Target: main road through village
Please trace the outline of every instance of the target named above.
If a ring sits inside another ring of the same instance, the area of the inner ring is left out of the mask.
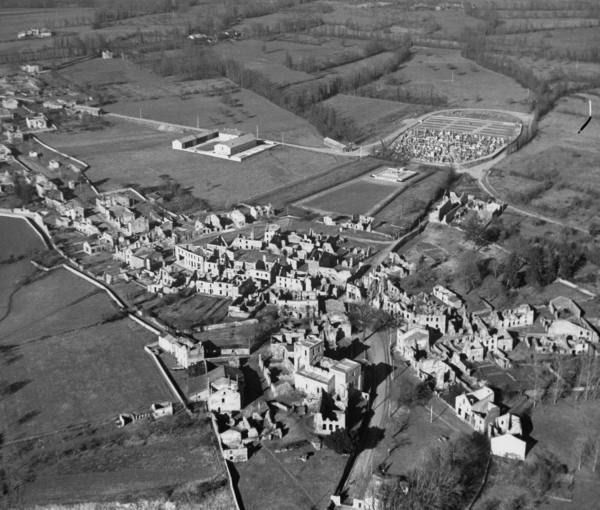
[[[389,413],[391,381],[393,376],[389,341],[387,331],[380,330],[372,334],[365,343],[369,346],[368,357],[375,370],[378,382],[375,391],[375,395],[371,402],[372,415],[369,422],[367,434],[373,435],[375,440],[379,431],[385,429],[385,423]],[[373,471],[373,447],[376,441],[372,441],[368,437],[361,439],[371,444],[358,454],[342,490],[352,497],[362,498]]]

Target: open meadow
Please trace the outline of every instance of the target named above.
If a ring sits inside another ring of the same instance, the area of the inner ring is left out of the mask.
[[[128,319],[124,319],[105,294],[81,279],[61,269],[47,274],[37,274],[23,285],[17,287],[11,298],[7,313],[0,324],[0,344],[2,355],[2,372],[1,427],[6,439],[47,432],[83,422],[104,422],[112,420],[120,412],[141,411],[153,402],[172,398],[170,392],[150,359],[143,350],[144,345],[154,340],[153,336]]]
[[[279,208],[285,207],[297,200],[305,199],[318,192],[328,189],[346,182],[372,171],[381,166],[385,161],[370,157],[362,159],[354,158],[350,160],[343,159],[339,165],[313,177],[309,177],[295,182],[252,197],[252,201],[260,203],[272,203],[274,207]]]
[[[44,27],[53,30],[64,30],[71,26],[89,23],[92,21],[94,9],[82,7],[57,7],[52,8],[0,8],[0,18],[3,22],[0,25],[0,52],[3,48],[3,42],[16,40],[18,32],[33,28],[39,28]]]
[[[335,489],[346,462],[345,458],[328,449],[316,452],[308,442],[301,448],[276,454],[267,446],[260,449],[248,462],[235,465],[240,475],[239,488],[245,508],[249,510],[257,510],[271,508],[285,508],[291,510],[303,510],[309,508],[322,508],[327,504],[331,495]],[[301,461],[302,455],[312,454],[306,462]]]
[[[171,140],[182,136],[181,133],[167,133],[129,122],[111,120],[111,126],[98,131],[82,131],[70,133],[48,133],[43,136],[43,140],[87,162],[91,166],[86,175],[103,190],[116,189],[128,184],[137,184],[143,188],[161,185],[161,175],[168,175],[186,189],[190,189],[195,196],[207,202],[208,206],[214,208],[226,208],[259,194],[323,173],[343,163],[346,158],[286,147],[276,147],[239,163],[171,149]]]
[[[322,193],[296,204],[323,214],[335,214],[348,215],[367,214],[380,203],[398,191],[398,187],[392,184],[379,183],[372,180],[364,179],[358,179]]]
[[[594,119],[580,135],[576,133],[587,117],[588,99],[592,100],[594,109],[600,108],[600,98],[597,94],[574,95],[560,100],[555,109],[540,121],[538,134],[535,139],[517,153],[497,165],[489,174],[488,182],[499,195],[517,206],[555,218],[569,224],[587,228],[598,223],[599,210],[597,205],[600,182],[600,149],[597,144],[600,128]]]
[[[167,499],[175,503],[178,508],[190,510],[232,510],[235,506],[226,478],[224,462],[218,459],[219,451],[208,420],[204,417],[192,419],[182,412],[155,422],[144,422],[118,430],[113,424],[62,432],[51,436],[38,438],[32,451],[30,443],[6,445],[3,452],[5,461],[4,480],[7,491],[2,499],[10,508],[54,504],[58,505],[71,504],[84,506],[92,501],[99,506],[112,508],[125,502],[143,500],[149,508],[158,508]]]
[[[242,89],[226,79],[180,80],[172,77],[164,78],[128,60],[116,59],[111,60],[93,59],[69,66],[60,71],[60,78],[85,88],[90,86],[109,103],[103,108],[108,112],[189,126],[209,129],[234,128],[254,133],[258,130],[260,136],[280,140],[283,135],[286,140],[309,145],[320,145],[321,138],[316,129],[303,119],[275,105],[251,91]]]
[[[406,102],[429,103],[453,107],[494,108],[521,111],[528,111],[529,107],[527,90],[512,79],[489,70],[461,56],[459,50],[417,47],[413,52],[412,58],[401,66],[398,70],[362,88],[364,95],[375,95],[383,99],[398,100]]]
[[[251,91],[240,88],[225,92],[226,96],[210,95],[201,93],[163,97],[157,99],[120,101],[114,104],[105,106],[107,111],[135,117],[141,116],[149,119],[209,129],[233,128],[247,132],[257,134],[261,137],[277,141],[285,141],[305,145],[322,146],[322,138],[313,126],[305,120],[271,103],[267,100]]]
[[[23,257],[32,254],[35,250],[44,249],[44,245],[41,239],[29,225],[26,220],[19,218],[15,218],[0,216],[0,231],[2,235],[2,239],[0,245],[0,263],[5,262],[12,257],[16,258]]]

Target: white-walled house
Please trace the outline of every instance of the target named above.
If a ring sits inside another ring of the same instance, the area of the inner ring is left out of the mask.
[[[210,393],[207,402],[208,410],[213,412],[226,413],[236,412],[241,410],[241,396],[237,382],[227,377],[223,377],[210,383]]]
[[[499,413],[499,409],[494,403],[494,393],[492,389],[488,387],[483,387],[477,390],[456,396],[455,411],[458,417],[467,423],[476,431],[482,433],[486,433],[487,421],[488,415],[493,412]]]
[[[179,365],[184,368],[187,368],[194,364],[204,360],[204,350],[201,343],[196,343],[189,339],[184,337],[176,337],[170,334],[160,335],[158,340],[159,348],[175,357]]]

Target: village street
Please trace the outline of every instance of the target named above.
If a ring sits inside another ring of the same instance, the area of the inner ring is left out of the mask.
[[[391,354],[390,356],[388,333],[381,330],[372,334],[365,342],[369,347],[368,358],[373,367],[373,377],[378,381],[371,407],[372,413],[368,426],[366,435],[363,439],[362,443],[367,445],[359,454],[356,459],[344,486],[344,490],[351,496],[362,498],[374,470],[373,461],[373,449],[379,435],[384,429],[386,420],[389,414],[389,398],[391,385],[392,371]]]

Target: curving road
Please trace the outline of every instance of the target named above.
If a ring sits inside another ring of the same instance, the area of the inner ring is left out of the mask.
[[[509,204],[507,208],[516,213],[527,216],[566,228],[572,229],[583,233],[588,234],[590,230],[564,222],[533,212],[517,207],[511,204]],[[494,199],[501,202],[506,202],[494,188],[489,181],[489,176],[493,168],[489,168],[484,171],[478,180],[479,185],[483,191],[484,191]]]

